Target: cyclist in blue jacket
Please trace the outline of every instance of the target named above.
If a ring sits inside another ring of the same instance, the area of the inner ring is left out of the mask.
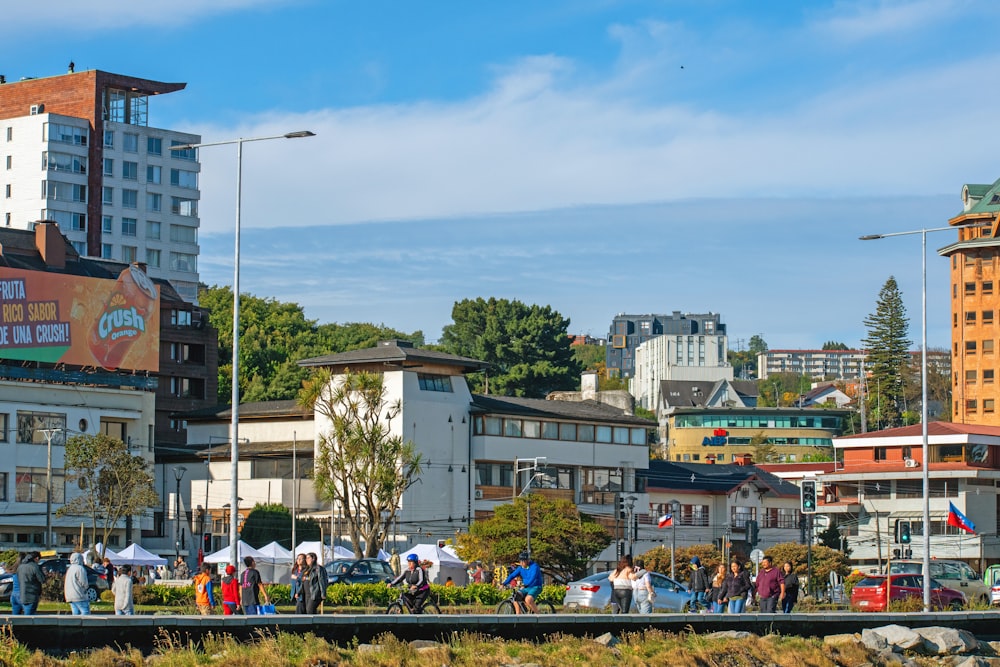
[[[519,565],[509,575],[503,583],[505,587],[517,577],[521,577],[522,585],[519,590],[524,596],[525,603],[532,613],[538,613],[538,608],[535,603],[535,598],[539,596],[543,587],[543,576],[540,566],[531,560],[528,552],[520,552],[519,557]],[[515,612],[520,613],[519,607],[515,605]]]

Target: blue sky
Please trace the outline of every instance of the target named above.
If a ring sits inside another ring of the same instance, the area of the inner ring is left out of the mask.
[[[994,33],[1000,6],[985,0],[738,2],[703,0],[511,0],[503,3],[280,0],[89,1],[85,11],[69,0],[44,0],[5,8],[5,45],[0,72],[10,80],[63,73],[67,64],[187,84],[187,90],[150,101],[150,125],[200,133],[206,142],[311,129],[316,138],[245,144],[241,289],[301,304],[319,322],[375,321],[437,339],[456,300],[492,295],[551,305],[572,320],[571,331],[603,336],[616,312],[720,312],[734,347],[758,333],[773,347],[818,347],[831,338],[856,346],[883,282],[892,274],[900,283],[911,319],[911,339],[920,341],[920,236],[860,242],[858,235],[942,226],[959,211],[963,183],[991,183],[1000,176],[994,118],[1000,91],[990,80],[1000,61]],[[235,147],[202,149],[201,273],[209,284],[231,284]],[[947,266],[933,251],[955,238],[947,231],[929,236],[929,341],[932,348],[949,346]]]

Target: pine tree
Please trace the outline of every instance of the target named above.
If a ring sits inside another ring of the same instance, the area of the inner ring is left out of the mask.
[[[899,289],[894,277],[890,276],[879,293],[875,311],[864,320],[869,335],[862,341],[867,351],[867,369],[869,373],[867,385],[867,407],[870,425],[878,429],[895,427],[901,425],[904,399],[903,388],[903,376],[905,367],[908,362],[911,342],[908,338],[909,322]]]

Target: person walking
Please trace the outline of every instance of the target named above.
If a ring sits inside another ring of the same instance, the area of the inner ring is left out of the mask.
[[[633,596],[635,600],[637,612],[641,614],[651,614],[653,610],[653,603],[655,599],[655,592],[649,572],[645,569],[645,565],[643,559],[636,559],[634,563],[635,566],[632,574],[633,590]]]
[[[235,575],[236,569],[232,564],[228,564],[225,569],[225,574],[222,578],[220,583],[222,602],[223,615],[234,615],[239,605],[240,599],[240,594],[239,581]]]
[[[800,585],[797,575],[794,571],[794,566],[792,562],[786,561],[782,566],[785,588],[785,594],[782,603],[782,612],[786,614],[790,613],[797,601]]]
[[[244,556],[244,563],[246,568],[241,575],[240,581],[241,599],[241,605],[246,615],[258,615],[260,611],[261,598],[268,604],[268,597],[260,574],[255,565],[255,559],[251,556]]]
[[[70,564],[66,571],[64,585],[64,597],[66,602],[70,604],[72,615],[90,615],[90,603],[88,595],[89,584],[84,564],[84,554],[77,552],[70,554]]]
[[[328,583],[328,576],[324,567],[319,563],[317,554],[309,553],[306,558],[307,572],[303,585],[305,589],[305,614],[316,614],[325,600]]]
[[[23,606],[21,602],[20,591],[19,577],[17,573],[21,563],[22,557],[18,554],[14,567],[11,571],[12,577],[12,585],[10,598],[11,610],[11,615],[23,615]]]
[[[104,569],[109,588],[113,588],[113,583],[117,572],[115,567],[109,558],[105,557],[102,562],[102,566]]]
[[[20,599],[23,615],[35,615],[40,599],[43,585],[45,581],[45,576],[38,564],[41,554],[37,551],[33,551],[26,554],[17,569],[17,579],[19,586]]]
[[[131,567],[126,564],[119,568],[118,575],[114,579],[111,589],[114,595],[114,609],[116,615],[134,615],[133,584],[131,573]]]
[[[724,584],[726,577],[727,571],[724,563],[719,563],[716,569],[716,572],[710,582],[710,589],[705,599],[711,604],[711,613],[721,613],[725,610],[722,601],[724,594]]]
[[[187,564],[182,557],[178,556],[174,563],[174,579],[186,579],[191,578],[190,570]]]
[[[303,578],[306,568],[306,555],[301,553],[296,555],[295,561],[290,574],[291,586],[291,599],[295,606],[297,614],[305,614],[305,603],[303,593]]]
[[[761,570],[757,573],[756,590],[760,608],[760,613],[776,613],[779,602],[783,601],[785,596],[785,584],[782,570],[774,566],[772,558],[766,555],[761,559]]]
[[[195,602],[199,612],[202,615],[210,615],[215,604],[214,591],[214,584],[211,573],[211,565],[208,563],[203,563],[198,573],[193,578],[195,593]]]
[[[749,574],[737,560],[730,562],[730,569],[723,583],[723,597],[720,603],[727,604],[729,613],[741,613],[745,610],[747,597],[752,588]]]
[[[621,557],[615,570],[610,573],[608,577],[612,584],[612,613],[629,613],[632,601],[633,591],[631,575],[633,574],[633,564],[632,557],[627,554]]]
[[[698,556],[693,556],[690,561],[690,594],[689,611],[692,613],[698,613],[703,609],[707,609],[706,598],[706,594],[710,588],[709,577],[706,568],[702,566]]]

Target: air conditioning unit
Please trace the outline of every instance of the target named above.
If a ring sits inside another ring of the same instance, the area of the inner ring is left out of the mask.
[[[32,104],[30,107],[30,115],[36,115],[40,114],[44,112],[44,104]]]
[[[476,499],[482,499],[483,497],[483,490],[481,489],[475,489],[475,490],[474,494]]]
[[[914,459],[910,458],[905,458],[904,463],[905,467],[912,468],[919,467],[919,463]]]

